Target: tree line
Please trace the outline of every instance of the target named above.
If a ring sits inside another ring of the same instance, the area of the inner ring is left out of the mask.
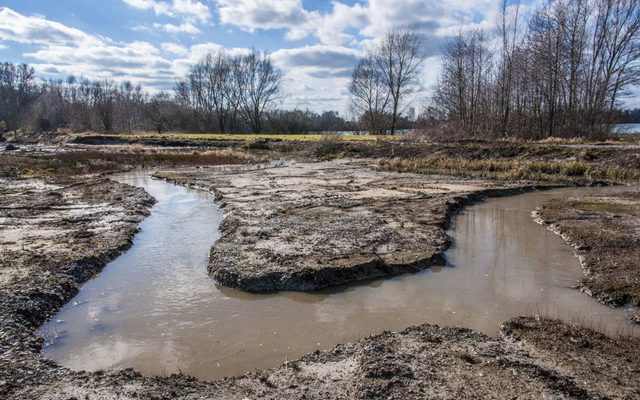
[[[64,80],[38,81],[34,69],[26,64],[16,65],[9,63],[0,64],[0,132],[21,129],[30,132],[54,132],[60,128],[75,132],[95,131],[104,132],[116,132],[155,131],[159,133],[170,131],[199,132],[276,132],[299,133],[318,131],[341,131],[354,128],[351,124],[334,111],[319,113],[307,110],[283,110],[276,107],[282,93],[283,72],[274,66],[268,54],[253,50],[247,54],[232,56],[222,51],[208,54],[190,68],[185,77],[177,82],[173,91],[150,95],[140,86],[129,82],[117,83],[111,80],[93,80],[70,77]]]
[[[629,124],[634,122],[635,124],[640,123],[640,108],[634,108],[632,109],[619,110],[618,115],[618,119],[619,123],[625,123]]]
[[[427,105],[415,123],[424,131],[436,138],[492,138],[517,137],[536,140],[554,136],[585,136],[599,138],[610,132],[612,125],[625,116],[618,108],[630,86],[640,84],[640,2],[636,0],[546,0],[533,8],[520,6],[516,0],[502,0],[496,29],[489,32],[480,29],[460,30],[442,49],[440,74]],[[191,132],[260,132],[363,131],[394,134],[415,124],[413,112],[418,95],[424,92],[423,81],[427,53],[424,39],[418,30],[410,27],[398,27],[386,34],[355,66],[349,86],[350,108],[354,121],[347,121],[336,112],[315,113],[310,111],[277,109],[283,94],[284,73],[272,63],[268,54],[255,50],[237,56],[221,51],[208,54],[190,68],[187,74],[177,82],[173,91],[150,95],[137,84],[70,78],[63,81],[38,82],[33,69],[27,65],[0,64],[0,130],[54,131],[61,128],[76,131],[130,132],[154,130],[160,133],[173,130]]]
[[[527,139],[541,139],[552,136],[580,136],[601,137],[607,134],[619,116],[619,100],[630,86],[640,83],[640,1],[633,0],[549,0],[526,12],[518,3],[511,0],[503,0],[495,30],[491,32],[475,29],[460,32],[448,41],[442,50],[442,69],[427,106],[421,116],[419,124],[424,131],[440,138],[480,137],[491,138],[515,136]],[[353,107],[371,132],[394,132],[395,124],[405,106],[412,101],[411,95],[420,85],[425,57],[424,40],[414,29],[404,27],[391,31],[379,45],[362,58],[354,70],[349,88]]]
[[[561,0],[549,1],[535,9],[525,18],[519,5],[503,0],[497,31],[492,36],[478,29],[460,33],[444,48],[442,73],[436,86],[433,102],[428,112],[431,121],[449,124],[449,130],[468,136],[495,137],[517,136],[529,139],[543,139],[551,136],[566,137],[584,136],[597,138],[606,136],[615,122],[620,99],[631,85],[640,84],[640,3],[636,0]]]

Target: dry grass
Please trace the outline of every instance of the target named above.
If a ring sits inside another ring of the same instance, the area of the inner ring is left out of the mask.
[[[442,157],[426,157],[428,158],[410,159],[393,158],[377,160],[377,165],[382,169],[400,172],[408,172],[489,178],[503,180],[563,181],[585,180],[590,182],[599,181],[605,181],[615,183],[621,183],[639,179],[640,174],[637,170],[614,166],[601,166],[579,161],[557,161],[553,162],[518,160],[492,159],[475,160],[471,159]]]

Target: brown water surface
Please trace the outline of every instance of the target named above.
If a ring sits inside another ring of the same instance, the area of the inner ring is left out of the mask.
[[[564,189],[493,199],[468,208],[455,219],[450,233],[455,245],[446,253],[449,263],[447,267],[341,287],[314,293],[285,292],[265,295],[251,294],[215,286],[206,273],[207,256],[211,245],[219,236],[218,227],[222,217],[211,195],[150,178],[142,173],[130,173],[116,179],[144,188],[158,199],[150,217],[145,219],[131,249],[104,268],[100,275],[83,285],[79,294],[40,330],[48,341],[43,354],[63,365],[76,370],[94,370],[115,367],[132,367],[146,374],[166,374],[180,371],[204,379],[212,379],[276,365],[317,349],[328,349],[338,343],[360,339],[370,334],[424,323],[463,326],[494,335],[505,320],[521,314],[541,314],[579,322],[610,334],[625,333],[639,335],[640,329],[625,321],[625,310],[606,307],[580,291],[571,288],[583,275],[571,248],[559,237],[533,221],[531,211],[547,199],[622,189],[618,188]]]

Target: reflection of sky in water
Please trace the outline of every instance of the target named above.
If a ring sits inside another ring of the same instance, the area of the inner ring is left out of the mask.
[[[318,348],[329,348],[337,343],[359,339],[371,333],[399,329],[424,322],[463,326],[495,334],[503,321],[520,314],[537,313],[578,321],[611,332],[631,332],[623,311],[610,309],[571,287],[581,276],[577,260],[559,237],[532,222],[530,211],[553,194],[547,192],[491,200],[468,209],[454,221],[454,245],[447,253],[448,267],[310,293],[249,294],[226,288],[216,288],[205,271],[209,248],[219,235],[217,228],[222,216],[209,195],[148,178],[139,173],[127,175],[127,182],[143,187],[159,200],[143,223],[132,248],[107,266],[98,277],[85,284],[79,293],[42,331],[58,331],[58,337],[44,350],[47,356],[71,368],[92,370],[113,367],[133,367],[151,375],[181,371],[203,378],[212,378],[272,366]],[[594,189],[562,190],[572,194]]]

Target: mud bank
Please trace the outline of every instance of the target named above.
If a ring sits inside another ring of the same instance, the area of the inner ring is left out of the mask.
[[[315,163],[300,163],[282,167],[248,171],[213,168],[172,172],[157,172],[154,176],[182,185],[202,188],[213,192],[225,213],[225,219],[221,225],[221,236],[210,252],[209,273],[221,285],[252,292],[264,292],[282,290],[312,290],[352,281],[416,271],[435,265],[445,265],[443,253],[450,243],[445,231],[452,214],[463,205],[488,196],[515,194],[531,189],[531,184],[501,184],[484,180],[468,180],[372,170],[370,161],[339,160]]]
[[[582,289],[604,303],[613,306],[619,306],[629,303],[640,307],[640,192],[626,192],[615,194],[583,197],[549,201],[536,211],[535,216],[575,247],[585,273],[585,278],[580,284]],[[640,322],[640,315],[635,318]]]
[[[36,329],[77,293],[80,284],[90,278],[112,259],[129,247],[132,238],[138,230],[137,225],[147,214],[154,200],[142,190],[103,179],[83,179],[71,184],[51,184],[43,181],[4,177],[0,179],[0,306],[0,396],[9,392],[17,385],[22,386],[39,379],[37,371],[50,365],[38,355],[43,341],[34,335]]]

